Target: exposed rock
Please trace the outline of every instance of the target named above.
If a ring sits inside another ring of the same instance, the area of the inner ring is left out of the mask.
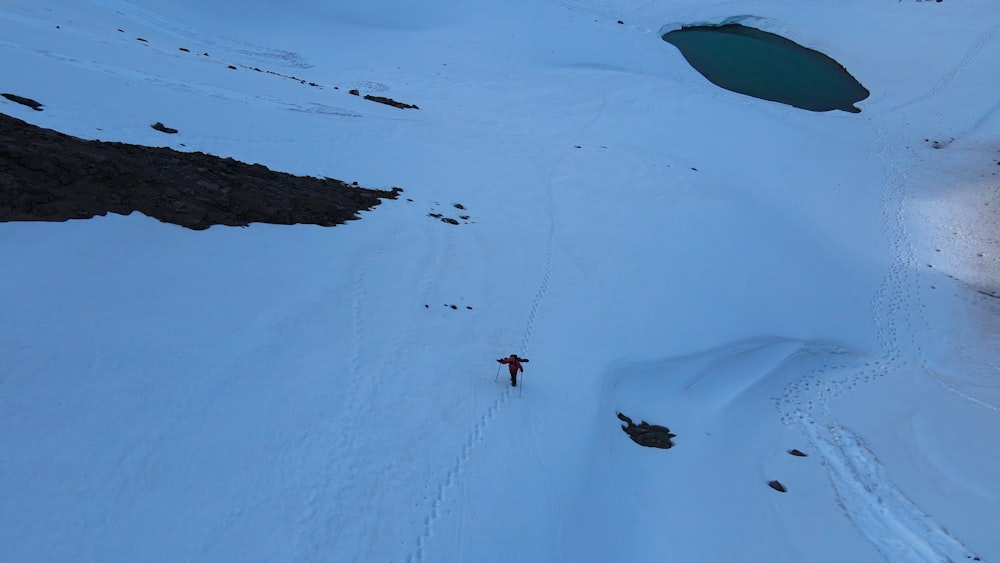
[[[402,189],[394,188],[390,191],[351,187],[339,180],[296,176],[271,170],[259,164],[248,164],[201,153],[187,153],[168,149],[111,142],[87,141],[31,125],[15,118],[0,114],[0,221],[61,221],[114,213],[126,215],[138,211],[163,221],[198,230],[215,225],[245,226],[251,223],[338,225],[358,217],[357,212],[377,206],[383,198],[394,199]]]
[[[788,453],[794,456],[802,457],[806,457],[808,455],[807,454],[797,449],[793,449],[788,451]]]
[[[391,99],[386,97],[369,95],[365,95],[364,99],[380,103],[402,109],[421,109],[416,105],[408,104]],[[354,94],[354,91],[350,92]]]
[[[669,428],[659,425],[653,425],[643,421],[638,425],[634,424],[632,420],[621,412],[616,415],[622,421],[627,423],[621,427],[626,432],[633,441],[643,446],[667,449],[674,447],[671,439],[677,435],[670,432]]]
[[[0,95],[9,100],[26,106],[36,111],[43,111],[42,104],[32,99],[9,93],[2,93]]]
[[[783,493],[787,492],[787,488],[783,484],[776,480],[771,480],[768,484],[771,488],[779,492]]]
[[[173,128],[167,127],[161,122],[157,122],[150,126],[155,130],[170,134],[174,134],[178,133],[178,130]]]

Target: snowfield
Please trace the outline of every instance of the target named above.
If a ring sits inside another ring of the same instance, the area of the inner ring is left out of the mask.
[[[8,0],[0,9],[0,89],[45,103],[41,113],[0,98],[0,112],[75,136],[205,152],[282,170],[405,191],[354,222],[332,228],[257,224],[196,232],[133,213],[67,223],[0,223],[0,561],[1000,561],[1000,220],[1000,105],[995,84],[1000,58],[1000,11],[991,0],[859,2],[764,0],[652,3],[582,0],[480,2],[322,1]],[[659,33],[686,24],[721,23],[735,19],[828,54],[872,92],[859,114],[810,112],[721,90],[696,73]],[[677,436],[670,450],[640,448],[622,432],[617,413],[669,427]],[[494,360],[514,352],[531,359],[516,389]],[[420,106],[403,110],[363,99],[366,93]],[[158,120],[180,131],[169,137],[148,127]],[[430,214],[467,218],[447,225]]]

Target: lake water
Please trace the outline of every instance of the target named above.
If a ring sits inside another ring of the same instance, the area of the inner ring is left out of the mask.
[[[686,27],[666,33],[662,38],[678,48],[690,64],[710,81],[722,88],[761,99],[783,103],[799,108],[818,112],[839,110],[855,113],[862,111],[853,104],[868,98],[869,92],[839,63],[821,52],[807,48],[778,35],[738,24]]]

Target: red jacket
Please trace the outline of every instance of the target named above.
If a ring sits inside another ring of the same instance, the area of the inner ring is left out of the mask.
[[[500,363],[509,365],[509,369],[511,373],[523,372],[523,367],[519,360],[521,359],[515,355],[511,355],[510,357],[500,360]]]

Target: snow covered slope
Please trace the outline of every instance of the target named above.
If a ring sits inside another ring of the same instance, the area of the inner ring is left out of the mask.
[[[193,232],[135,214],[61,223],[0,223],[0,558],[4,560],[629,561],[949,561],[1000,559],[994,524],[1000,517],[1000,358],[997,354],[997,232],[981,209],[998,198],[996,64],[1000,57],[1000,13],[993,2],[687,1],[636,6],[620,1],[378,2],[11,0],[0,7],[0,89],[42,101],[43,113],[0,99],[0,111],[72,135],[212,153],[283,170],[406,191],[356,222],[334,228],[258,225]],[[812,113],[723,91],[704,80],[658,32],[683,23],[719,23],[733,17],[826,53],[847,67],[872,93],[860,113]],[[641,449],[619,429],[618,411],[676,432],[673,450]],[[521,388],[510,388],[493,360],[513,352],[530,358]],[[364,94],[390,97],[421,109],[398,109],[363,99]],[[167,137],[148,126],[157,120],[181,131]],[[469,218],[450,226],[427,214]],[[782,495],[766,485],[776,478],[789,489]]]

